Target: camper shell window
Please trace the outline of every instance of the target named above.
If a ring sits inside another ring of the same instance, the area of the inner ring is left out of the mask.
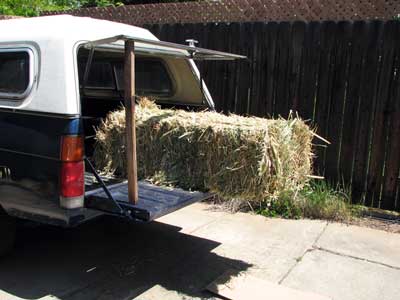
[[[82,88],[86,90],[86,94],[90,94],[96,91],[107,90],[122,93],[124,89],[124,72],[123,57],[103,57],[96,52],[91,64],[86,83],[84,83],[84,76],[87,60],[87,56],[79,59],[79,76]],[[173,83],[166,65],[161,59],[143,57],[137,56],[135,61],[136,85],[136,91],[137,95],[167,97],[173,95]]]
[[[33,79],[31,75],[32,61],[32,52],[28,49],[0,49],[0,98],[21,99],[25,98],[29,92],[32,85]]]

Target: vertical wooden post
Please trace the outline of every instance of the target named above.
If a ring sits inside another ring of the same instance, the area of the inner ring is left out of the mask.
[[[125,45],[124,80],[125,97],[126,137],[126,150],[127,162],[128,184],[128,194],[130,202],[134,204],[138,203],[138,193],[137,170],[136,145],[136,137],[135,114],[135,64],[134,41],[126,40]]]

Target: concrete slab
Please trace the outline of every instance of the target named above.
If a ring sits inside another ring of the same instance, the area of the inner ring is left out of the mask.
[[[194,297],[189,297],[185,295],[183,295],[175,291],[168,290],[163,287],[159,285],[156,285],[133,299],[138,300],[189,300],[200,300],[204,298]]]
[[[388,235],[384,232],[362,228],[351,228],[330,223],[317,245],[342,254],[380,262],[372,263],[355,258],[338,256],[324,251],[314,250],[303,257],[304,253],[310,250],[327,225],[324,221],[271,219],[249,214],[232,214],[220,211],[213,211],[208,204],[196,204],[149,224],[135,224],[123,222],[119,219],[102,218],[70,230],[47,226],[19,228],[16,249],[12,255],[0,261],[0,300],[19,299],[77,300],[86,299],[113,300],[138,299],[142,300],[161,299],[175,300],[190,299],[214,299],[213,295],[204,291],[206,286],[228,270],[277,283],[284,279],[283,284],[300,290],[334,297],[338,300],[357,299],[384,300],[399,299],[400,271],[381,264],[397,266],[398,262],[399,235]]]
[[[225,215],[229,214],[221,210],[214,209],[211,205],[204,203],[197,203],[186,207],[171,214],[164,216],[156,221],[176,226],[181,227],[180,232],[185,233],[190,233],[197,229],[210,223]]]
[[[336,300],[357,300],[361,299],[378,300],[398,300],[400,293],[400,271],[398,270],[381,265],[334,254],[323,251],[316,250],[307,253],[299,263],[282,283],[283,285],[297,289],[310,291],[332,297]]]
[[[326,223],[322,221],[302,220],[269,219],[260,216],[239,213],[237,214],[230,214],[223,217],[212,223],[194,231],[192,235],[202,238],[206,238],[222,244],[211,251],[219,256],[232,259],[232,262],[239,261],[244,261],[251,265],[247,272],[254,276],[275,282],[279,281],[304,253],[307,249],[311,248],[314,242],[323,230]]]
[[[347,255],[365,259],[381,263],[400,268],[400,235],[383,231],[362,227],[331,223],[327,228],[319,240],[316,246],[329,250]]]
[[[98,219],[79,227],[68,230],[46,226],[34,228],[23,228],[18,233],[18,239],[15,251],[12,255],[0,261],[0,282],[1,300],[16,299],[37,299],[53,296],[64,300],[97,299],[131,299],[156,285],[162,286],[168,290],[174,291],[187,297],[197,297],[207,284],[235,264],[238,272],[244,271],[250,266],[246,263],[233,261],[228,258],[218,256],[211,252],[220,243],[182,233],[179,227],[157,222],[149,224],[131,224],[121,222],[117,219]]]
[[[331,300],[331,298],[316,294],[307,292],[303,292],[274,283],[254,277],[245,273],[241,273],[236,276],[229,271],[227,271],[207,287],[208,290],[227,299],[238,300],[246,300],[250,299],[255,300],[277,299],[292,300]]]

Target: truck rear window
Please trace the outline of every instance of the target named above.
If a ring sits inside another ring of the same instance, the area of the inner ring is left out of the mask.
[[[135,81],[136,86],[137,94],[142,95],[151,95],[168,96],[172,94],[172,83],[169,75],[164,65],[160,60],[152,59],[143,59],[137,58],[135,62]],[[124,70],[123,65],[124,64],[120,63],[115,65],[116,72],[118,84],[121,90],[125,89],[124,88]]]
[[[29,76],[30,72],[30,57],[28,51],[0,51],[0,97],[12,97],[20,98],[27,90],[29,86],[30,80]]]
[[[135,63],[136,94],[141,95],[170,96],[173,92],[173,85],[168,71],[162,61],[158,59],[141,58],[137,56]],[[86,89],[97,90],[113,90],[124,91],[124,76],[123,63],[119,60],[112,60],[102,59],[98,60],[94,59],[91,65],[86,83],[84,87]],[[79,62],[79,73],[80,81],[83,82],[83,79],[86,65],[86,61],[83,60]]]

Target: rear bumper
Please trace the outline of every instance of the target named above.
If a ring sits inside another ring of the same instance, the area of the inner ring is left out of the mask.
[[[46,214],[39,214],[35,212],[29,212],[23,209],[13,208],[7,211],[7,213],[12,216],[22,219],[33,221],[40,223],[46,224],[63,227],[73,227],[90,220],[95,218],[104,214],[104,213],[97,211],[86,209],[81,209],[69,210],[62,216],[49,216],[47,211]]]
[[[125,182],[108,185],[107,187],[114,200],[110,200],[102,188],[97,188],[85,193],[85,208],[65,209],[59,206],[59,202],[54,199],[45,199],[41,196],[30,193],[25,194],[21,193],[17,195],[14,190],[9,190],[11,196],[0,199],[0,204],[9,215],[20,218],[63,227],[72,227],[80,224],[97,217],[105,214],[114,215],[126,218],[133,221],[144,222],[149,222],[162,216],[168,214],[193,203],[208,199],[214,195],[208,193],[192,192],[174,188],[159,187],[143,181],[139,181],[139,200],[137,204],[132,204],[129,200],[127,183]]]
[[[9,215],[19,218],[33,221],[41,223],[65,227],[72,227],[89,220],[104,214],[103,212],[86,208],[68,209],[63,209],[55,202],[47,200],[35,201],[30,200],[25,202],[24,199],[13,199],[13,201],[0,201],[0,204]]]

